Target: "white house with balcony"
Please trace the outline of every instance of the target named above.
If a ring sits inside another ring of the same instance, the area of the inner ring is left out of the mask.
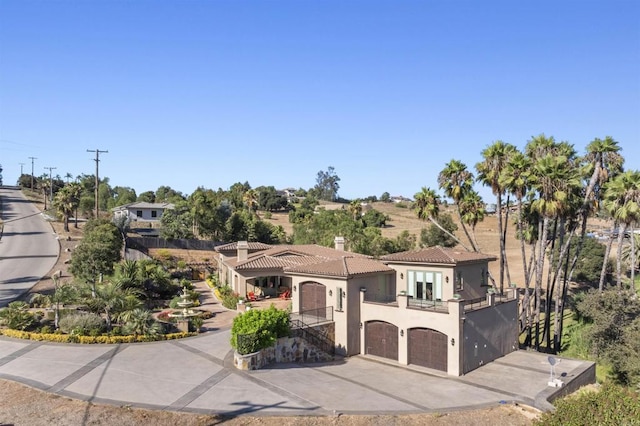
[[[139,202],[135,202],[113,208],[112,210],[114,217],[127,216],[132,221],[136,221],[155,222],[160,220],[165,210],[174,208],[173,203],[159,203]]]

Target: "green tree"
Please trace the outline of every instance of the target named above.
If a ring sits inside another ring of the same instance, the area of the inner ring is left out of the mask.
[[[335,201],[338,195],[338,191],[340,187],[339,183],[340,179],[338,175],[336,174],[333,166],[329,166],[326,171],[318,171],[316,178],[316,184],[313,189],[313,191],[316,195],[318,199],[328,201]]]
[[[165,210],[160,219],[161,225],[161,237],[169,240],[174,239],[187,239],[194,238],[193,229],[194,222],[193,217],[193,213],[190,205],[185,201],[174,204],[174,209]]]
[[[155,203],[156,197],[154,191],[145,191],[138,195],[136,201],[141,202]]]
[[[65,232],[69,232],[69,218],[73,215],[75,208],[76,204],[76,200],[75,195],[71,186],[67,185],[57,192],[54,200],[53,204],[57,211],[59,215],[63,220],[63,228]]]
[[[132,203],[136,201],[137,199],[136,193],[134,189],[129,187],[117,186],[113,188],[114,198],[112,202],[110,207],[120,206]]]
[[[607,426],[632,425],[637,425],[640,417],[640,394],[610,382],[605,382],[599,390],[586,389],[554,401],[556,409],[544,413],[534,421],[534,425],[539,426],[591,425]]]
[[[415,202],[414,203],[416,213],[419,219],[428,220],[446,234],[467,250],[469,250],[454,234],[441,225],[437,219],[439,216],[439,212],[440,198],[432,188],[423,187],[421,192],[415,194],[414,197]]]
[[[456,206],[456,210],[463,230],[474,251],[479,251],[467,228],[465,223],[462,218],[462,212],[460,202],[471,189],[474,177],[472,173],[468,171],[467,166],[460,161],[454,159],[445,165],[445,168],[438,174],[438,183],[441,189],[443,189],[447,197],[451,198]]]
[[[478,175],[478,179],[483,185],[491,187],[492,193],[496,196],[497,210],[496,214],[498,219],[499,239],[500,254],[499,259],[499,284],[500,292],[503,293],[505,272],[509,282],[511,281],[509,276],[506,253],[507,220],[503,220],[504,212],[502,198],[506,191],[503,178],[501,178],[511,158],[517,151],[516,147],[502,141],[498,140],[482,151],[483,161],[475,165]]]
[[[605,187],[604,201],[605,207],[614,220],[619,225],[618,234],[618,250],[616,258],[616,283],[619,289],[622,289],[622,251],[624,236],[628,231],[630,225],[640,219],[640,172],[636,171],[627,171],[618,175],[612,180],[607,183]],[[634,259],[635,255],[632,249],[631,255],[632,263],[635,263]],[[632,282],[630,289],[635,292]]]
[[[78,300],[79,295],[78,294],[77,288],[72,285],[68,284],[56,285],[54,292],[50,298],[54,311],[54,326],[57,330],[59,327],[60,315],[60,311],[64,306],[66,304],[72,303]]]
[[[450,214],[446,213],[440,215],[438,220],[441,226],[446,229],[448,233],[443,231],[436,225],[432,224],[427,228],[422,228],[420,236],[420,247],[431,247],[435,246],[454,247],[458,244],[456,240],[450,236],[457,230],[457,226],[454,222]]]
[[[381,195],[380,200],[381,202],[385,202],[386,203],[391,201],[390,194],[387,192],[383,192]]]
[[[84,237],[72,254],[70,271],[76,277],[92,284],[95,292],[95,283],[104,275],[110,275],[114,269],[114,264],[120,260],[120,255],[122,244],[122,240],[121,235],[116,226],[109,222],[104,220],[99,219],[90,221],[85,226]]]
[[[371,209],[366,211],[362,218],[363,222],[365,223],[366,227],[370,227],[383,228],[386,226],[386,222],[390,219],[388,216],[375,209]]]

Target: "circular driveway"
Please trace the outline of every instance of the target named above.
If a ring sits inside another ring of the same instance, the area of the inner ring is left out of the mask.
[[[49,392],[78,399],[111,404],[211,414],[295,415],[362,414],[405,414],[427,412],[442,412],[491,406],[514,401],[543,408],[552,390],[548,387],[549,367],[544,354],[522,351],[517,351],[461,377],[454,377],[382,363],[369,357],[356,356],[322,364],[281,364],[254,371],[241,371],[234,368],[229,343],[230,333],[228,329],[208,332],[193,338],[162,342],[115,345],[87,345],[42,343],[0,337],[0,378],[12,380]],[[563,359],[555,369],[568,384],[592,367],[593,363]]]

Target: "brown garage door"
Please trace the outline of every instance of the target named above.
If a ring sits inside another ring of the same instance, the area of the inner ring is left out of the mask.
[[[447,371],[447,335],[434,330],[423,328],[415,328],[409,330],[408,337],[409,335],[409,354],[408,352],[409,363],[443,371]]]
[[[366,353],[398,361],[398,328],[392,324],[380,321],[371,321],[366,323],[365,334],[365,341]]]
[[[326,317],[326,287],[320,283],[312,282],[301,283],[301,312],[317,311],[317,317]]]

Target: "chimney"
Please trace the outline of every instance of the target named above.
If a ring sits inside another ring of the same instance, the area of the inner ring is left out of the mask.
[[[249,247],[247,241],[239,241],[237,244],[237,259],[238,261],[242,261],[247,260],[248,256]]]
[[[335,250],[344,251],[345,249],[345,241],[344,237],[338,236],[336,236],[334,240],[334,246]]]

